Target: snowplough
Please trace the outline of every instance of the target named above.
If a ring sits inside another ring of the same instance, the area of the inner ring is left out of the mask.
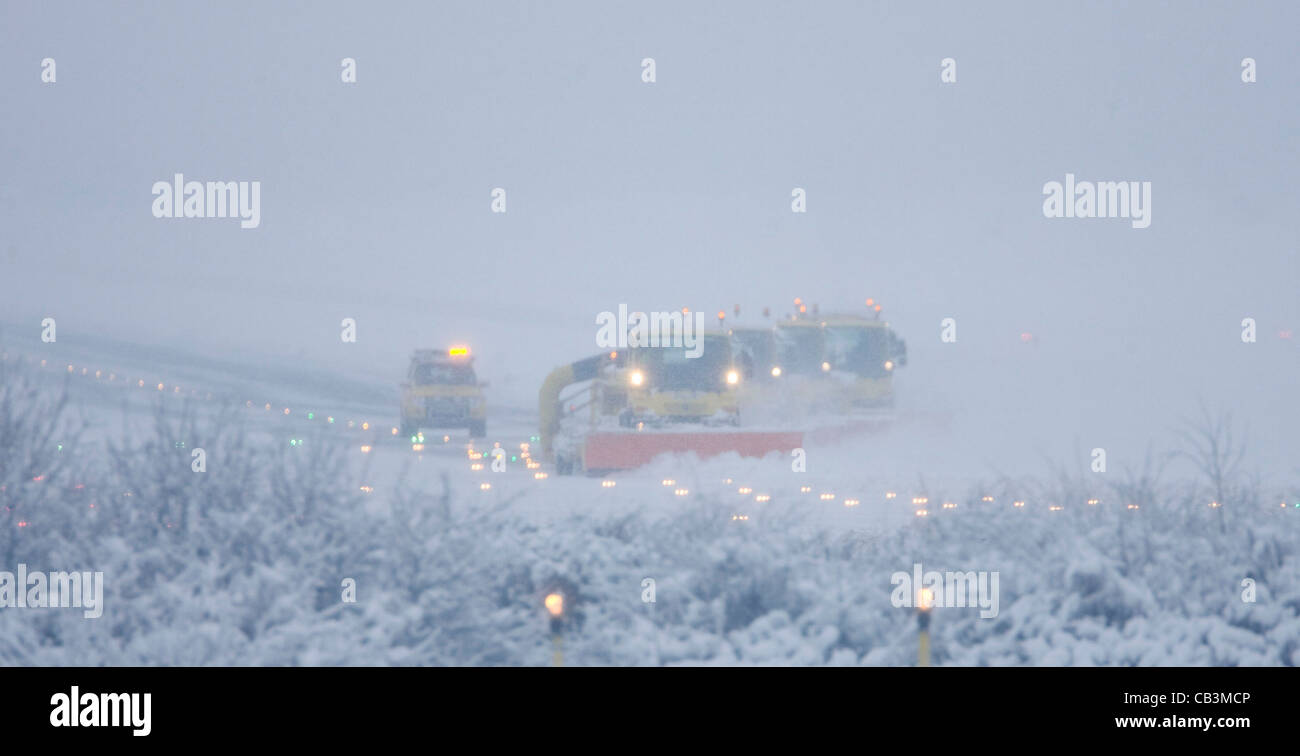
[[[833,314],[811,318],[793,318],[775,325],[776,363],[772,372],[780,378],[760,401],[790,406],[801,414],[846,416],[893,409],[893,370],[906,364],[906,347],[885,322],[852,315]]]
[[[769,327],[735,327],[702,336],[704,348],[695,359],[681,346],[634,346],[602,353],[556,369],[548,376],[539,394],[542,455],[562,474],[597,474],[642,466],[661,454],[692,452],[702,458],[730,452],[753,458],[801,447],[805,439],[828,440],[886,425],[893,414],[893,370],[906,364],[906,346],[875,311],[875,318],[852,315],[818,315],[796,301],[798,313]]]
[[[906,345],[884,322],[847,315],[835,315],[823,318],[820,323],[824,334],[824,356],[823,369],[832,379],[831,403],[833,411],[846,413],[879,409],[892,409],[894,405],[893,374],[896,368],[905,366],[907,361]]]
[[[407,381],[401,385],[400,436],[413,437],[425,428],[444,427],[467,428],[471,437],[480,438],[486,435],[486,409],[482,384],[477,380],[468,346],[456,345],[443,352],[430,349],[418,349],[412,355],[408,369]]]
[[[642,466],[661,454],[692,453],[704,458],[732,451],[751,458],[794,449],[802,444],[802,433],[736,429],[740,421],[737,391],[742,377],[733,363],[727,334],[703,334],[704,349],[693,359],[682,346],[635,347],[603,353],[557,368],[547,377],[538,396],[543,458],[554,463],[559,474],[586,473],[592,475]]]

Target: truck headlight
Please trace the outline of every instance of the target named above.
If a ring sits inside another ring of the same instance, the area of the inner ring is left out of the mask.
[[[725,376],[726,383],[729,385],[736,385],[739,380],[739,373],[735,370],[729,370]]]
[[[629,376],[629,382],[634,386],[641,386],[644,382],[644,374],[639,370],[633,370]]]
[[[887,371],[892,371],[894,367],[894,362],[891,360],[886,360],[884,363],[884,369]]]
[[[780,377],[782,373],[782,369],[778,366],[774,366],[771,370],[771,375],[774,377]]]

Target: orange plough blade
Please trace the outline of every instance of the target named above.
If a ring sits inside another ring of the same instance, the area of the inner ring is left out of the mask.
[[[625,470],[643,466],[659,455],[679,453],[693,453],[703,459],[734,451],[741,456],[759,458],[773,452],[786,453],[803,445],[803,432],[720,431],[716,432],[596,432],[587,436],[584,453],[584,466],[589,471]]]

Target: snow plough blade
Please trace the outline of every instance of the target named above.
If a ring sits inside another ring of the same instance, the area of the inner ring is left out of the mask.
[[[702,459],[734,451],[743,457],[760,458],[774,452],[785,454],[803,445],[803,433],[786,431],[742,431],[642,432],[597,431],[586,436],[584,451],[584,468],[591,474],[636,468],[647,464],[660,455],[693,453]]]

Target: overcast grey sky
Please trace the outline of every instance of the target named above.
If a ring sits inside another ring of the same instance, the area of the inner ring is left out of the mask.
[[[1297,221],[1299,14],[1295,3],[738,3],[34,3],[6,0],[0,9],[0,319],[9,330],[58,316],[61,337],[96,336],[218,353],[288,357],[339,372],[396,379],[411,348],[469,339],[498,390],[525,403],[549,368],[594,351],[595,314],[627,302],[633,309],[746,307],[746,318],[800,296],[827,309],[858,309],[867,295],[879,298],[913,354],[899,391],[918,406],[974,407],[1070,438],[1123,431],[1135,443],[1205,401],[1244,414],[1260,442],[1295,460],[1300,302]],[[155,220],[150,187],[179,171],[192,180],[261,180],[261,227],[243,231],[236,220]],[[1044,219],[1042,186],[1070,172],[1081,180],[1153,182],[1152,226],[1139,230],[1122,220]],[[359,319],[359,343],[345,346],[337,338],[342,317]],[[940,344],[939,320],[958,318],[958,344]],[[1241,318],[1258,319],[1260,343],[1241,344]],[[957,59],[958,83],[940,84],[940,60]],[[490,190],[507,189],[508,213],[490,213]],[[808,213],[791,213],[790,190],[807,189]],[[343,57],[357,59],[357,84],[339,81]],[[1257,59],[1258,82],[1241,82],[1242,58]],[[56,59],[57,83],[40,82],[44,57]],[[657,82],[642,83],[640,62],[655,58]]]

